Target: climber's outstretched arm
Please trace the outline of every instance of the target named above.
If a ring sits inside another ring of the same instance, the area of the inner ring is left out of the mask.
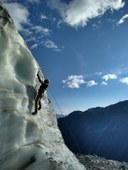
[[[44,83],[43,82],[40,77],[38,73],[37,76],[40,83]]]

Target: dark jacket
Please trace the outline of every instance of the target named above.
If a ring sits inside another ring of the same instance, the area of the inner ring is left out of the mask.
[[[38,90],[38,94],[40,94],[45,93],[43,92],[47,89],[48,85],[49,84],[41,83],[41,85]]]

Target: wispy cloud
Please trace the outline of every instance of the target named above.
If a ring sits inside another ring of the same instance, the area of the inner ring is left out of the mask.
[[[103,76],[102,75],[102,79],[106,81],[116,79],[119,77],[115,74],[107,74]]]
[[[28,32],[26,33],[28,34],[29,32],[29,36],[31,32],[31,35],[34,30],[35,32],[33,33],[37,32],[35,33],[40,33],[38,32],[45,34],[45,35],[47,34],[48,35],[50,31],[48,28],[45,28],[39,25],[36,25],[32,24],[29,18],[30,14],[27,8],[19,3],[13,3],[15,2],[7,3],[7,1],[2,3],[4,4],[4,5],[8,10],[10,14],[14,21],[16,27],[18,31]],[[30,2],[36,2],[36,0],[35,1],[33,0]],[[27,29],[25,26],[25,25],[28,27]]]
[[[60,52],[61,50],[54,42],[48,39],[47,40],[39,41],[35,40],[35,45],[34,43],[31,47],[31,49],[35,49],[36,48],[40,45],[42,45],[46,47],[47,48],[52,49],[57,52]]]
[[[80,88],[81,83],[82,84],[85,84],[86,83],[83,76],[81,75],[70,75],[67,79],[62,81],[62,82],[64,85],[65,86],[71,88]]]
[[[35,33],[39,33],[45,35],[50,35],[50,31],[51,32],[48,28],[43,27],[39,25],[35,25],[37,26],[30,24],[32,25],[30,29],[35,31]]]
[[[45,40],[47,36],[50,36],[51,32],[52,31],[47,28],[43,27],[39,25],[34,25],[31,23],[30,25],[32,26],[28,28],[30,29],[24,29],[24,34],[26,38],[26,42],[32,42],[33,44],[31,47],[31,49],[34,49],[41,45],[44,45],[46,47],[44,44],[44,41],[48,41],[46,40]]]
[[[40,17],[42,20],[47,19],[49,18],[45,15],[43,14],[42,13]]]
[[[57,49],[58,47],[54,42],[50,40],[47,40],[43,42],[44,46],[48,48],[52,48]]]
[[[89,20],[99,16],[102,16],[106,11],[110,9],[111,10],[118,10],[123,7],[125,3],[121,0],[97,0],[85,0],[73,0],[68,2],[70,3],[65,3],[59,0],[50,0],[50,6],[58,10],[60,14],[63,19],[63,21],[71,26],[76,27],[81,26],[83,27],[87,25],[87,23]]]
[[[27,0],[27,2],[34,3],[40,3],[40,0]]]
[[[22,5],[18,3],[5,3],[7,2],[3,3],[4,5],[8,10],[10,14],[14,21],[16,27],[18,31],[22,31],[24,28],[24,26],[22,25],[27,24],[27,26],[30,22],[29,17],[30,14],[26,7],[25,7]]]
[[[32,42],[31,49],[34,49],[41,45],[45,46],[47,48],[53,49],[55,51],[61,51],[58,47],[53,41],[46,38],[48,36],[50,36],[51,32],[51,30],[47,28],[40,25],[35,25],[30,21],[29,16],[30,14],[27,8],[22,5],[18,3],[12,3],[14,2],[8,3],[6,2],[8,1],[3,1],[4,5],[8,10],[10,14],[14,21],[16,27],[18,31],[22,32],[24,36],[26,42]],[[37,0],[26,0],[29,1],[31,3],[38,3],[41,1]],[[48,18],[44,15],[41,15],[42,20]]]
[[[108,83],[104,81],[100,83],[102,84],[100,85],[103,85],[107,86],[108,84]]]
[[[42,44],[47,48],[53,49],[54,51],[59,52],[62,50],[52,41],[48,39],[42,42]]]
[[[123,77],[125,78],[121,78],[120,81],[122,83],[128,85],[128,77]]]
[[[39,44],[37,43],[36,43],[32,45],[31,48],[32,49],[33,49],[37,48]]]
[[[90,87],[98,85],[98,83],[93,80],[91,80],[87,82],[87,87]]]
[[[102,72],[96,72],[95,75],[99,75],[98,76],[102,75]]]
[[[117,25],[123,24],[124,23],[127,18],[128,20],[128,14],[125,14],[117,23]]]

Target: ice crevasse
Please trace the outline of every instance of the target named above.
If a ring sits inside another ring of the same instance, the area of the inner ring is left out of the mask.
[[[32,55],[28,48],[23,39],[19,34],[16,29],[13,21],[8,12],[2,4],[0,4],[0,170],[85,170],[85,167],[81,164],[79,162],[71,151],[65,145],[61,134],[58,128],[56,118],[53,110],[51,105],[48,100],[46,92],[42,101],[42,109],[37,113],[39,114],[34,116],[30,114],[34,109],[34,102],[39,84],[37,77],[37,72],[40,67]],[[39,72],[43,80],[43,73]]]

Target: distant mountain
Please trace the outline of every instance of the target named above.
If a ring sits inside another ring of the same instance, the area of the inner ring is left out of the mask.
[[[65,116],[61,114],[56,114],[56,117],[57,119],[62,118]]]
[[[128,100],[126,100],[106,107],[104,108],[99,107],[88,109],[89,110],[83,112],[81,111],[75,111],[63,118],[58,119],[58,125],[66,144],[69,148],[69,149],[75,153],[86,154],[95,154],[106,158],[120,161],[124,161],[128,162]]]

